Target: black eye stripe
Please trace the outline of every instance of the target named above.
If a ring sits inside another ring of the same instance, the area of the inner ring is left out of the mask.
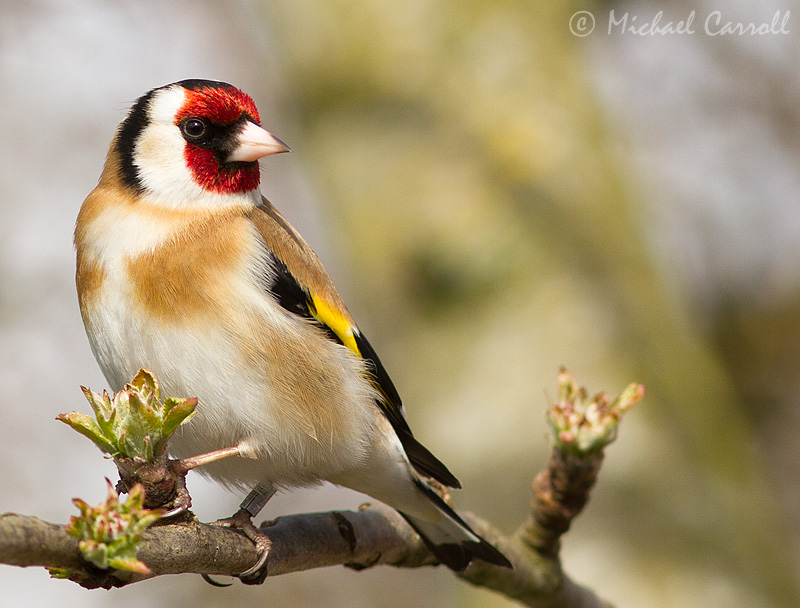
[[[243,123],[247,121],[244,115],[235,122],[224,126],[213,122],[203,117],[191,116],[182,119],[177,125],[184,140],[188,143],[212,151],[222,163],[237,146],[238,136],[241,130]]]

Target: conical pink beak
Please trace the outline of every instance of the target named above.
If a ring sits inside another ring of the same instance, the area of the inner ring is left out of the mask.
[[[279,139],[253,122],[247,121],[244,127],[238,136],[238,145],[228,157],[226,162],[252,162],[268,155],[292,151],[289,147]]]

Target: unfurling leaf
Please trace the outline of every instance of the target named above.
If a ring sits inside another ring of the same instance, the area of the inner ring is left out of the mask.
[[[151,463],[163,455],[169,438],[179,426],[193,415],[197,404],[197,398],[168,398],[162,402],[160,385],[154,373],[142,368],[133,380],[120,391],[111,396],[105,390],[101,395],[86,388],[81,387],[95,414],[95,420],[77,411],[56,417],[90,439],[104,452],[118,458],[140,458]]]

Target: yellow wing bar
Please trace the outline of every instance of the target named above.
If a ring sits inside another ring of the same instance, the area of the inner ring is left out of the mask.
[[[354,328],[351,323],[347,320],[341,311],[336,308],[329,306],[326,302],[315,295],[311,293],[310,312],[315,318],[333,331],[343,344],[353,351],[357,355],[361,358],[362,354],[357,345],[354,335]]]

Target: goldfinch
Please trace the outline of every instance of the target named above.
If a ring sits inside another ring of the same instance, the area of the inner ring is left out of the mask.
[[[171,451],[177,456],[193,455],[237,445],[242,455],[209,464],[204,472],[227,486],[252,489],[236,521],[252,531],[252,519],[277,490],[329,482],[357,490],[398,509],[440,562],[460,572],[475,558],[510,568],[507,558],[475,533],[431,487],[426,478],[457,489],[461,484],[446,467],[412,436],[398,393],[374,350],[359,330],[315,253],[261,193],[258,159],[290,149],[261,126],[258,110],[249,95],[226,83],[206,80],[186,80],[154,89],[138,99],[115,133],[98,185],[84,201],[76,223],[77,287],[81,314],[93,353],[113,390],[120,390],[143,366],[154,371],[167,394],[198,396],[198,414],[171,439]],[[266,562],[268,543],[259,545],[262,555],[257,568]]]

